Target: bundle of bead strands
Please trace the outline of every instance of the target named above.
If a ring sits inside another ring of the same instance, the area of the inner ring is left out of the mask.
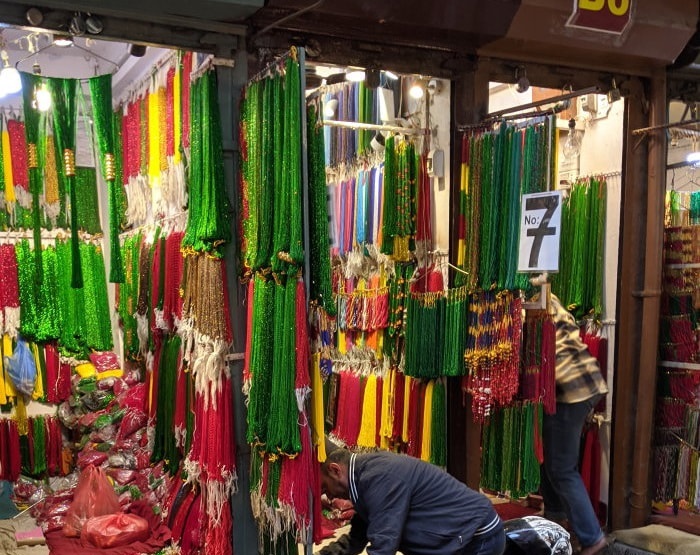
[[[493,407],[507,405],[518,391],[518,375],[520,363],[522,304],[521,298],[508,291],[496,293],[495,291],[474,293],[470,300],[467,348],[464,357],[468,375],[463,380],[463,388],[471,394],[473,399],[473,416],[476,421],[483,421],[491,412]]]
[[[229,223],[230,211],[230,203],[225,190],[222,137],[215,73],[211,70],[192,83],[192,143],[189,170],[190,199],[187,225],[182,243],[184,248],[199,252],[209,252],[221,257],[221,247],[231,239],[231,231]]]
[[[108,190],[109,231],[110,251],[110,281],[116,283],[123,282],[124,278],[121,256],[121,246],[119,240],[120,217],[119,213],[120,201],[117,189],[120,185],[116,181],[116,172],[114,156],[114,147],[115,143],[113,135],[112,116],[112,74],[89,78],[90,95],[97,141],[101,163],[100,165]]]
[[[442,374],[443,368],[442,356],[443,352],[440,347],[443,343],[442,336],[445,330],[444,326],[446,301],[443,292],[436,292],[432,293],[410,293],[407,299],[406,321],[405,364],[405,372],[407,376],[425,378],[435,378]]]
[[[482,430],[482,469],[481,487],[497,492],[509,492],[514,497],[520,497],[538,490],[540,481],[541,441],[541,426],[542,418],[540,405],[528,402],[524,402],[497,409],[486,422]]]
[[[71,256],[72,260],[72,268],[71,287],[80,289],[83,285],[83,281],[78,232],[78,204],[75,183],[76,114],[76,93],[78,80],[68,79],[49,78],[48,83],[52,98],[52,107],[54,123],[54,133],[57,149],[62,155],[63,165],[63,171],[59,173],[63,180],[64,188],[70,195]]]
[[[603,262],[607,192],[607,187],[604,179],[589,178],[591,179],[576,182],[572,187],[569,195],[562,207],[562,241],[560,253],[561,271],[552,281],[552,290],[575,317],[581,318],[586,314],[592,313],[598,319],[602,314]]]
[[[17,261],[14,244],[0,244],[0,313],[2,314],[0,330],[0,334],[7,334],[11,337],[16,338],[20,324],[20,307],[18,273]]]
[[[310,104],[307,109],[307,134],[310,202],[312,213],[311,222],[309,255],[311,274],[308,278],[310,286],[310,300],[319,303],[330,317],[336,315],[336,306],[332,294],[330,253],[328,248],[329,238],[329,222],[324,151],[324,137],[322,128],[318,119],[320,115],[318,105]]]
[[[40,198],[43,192],[43,182],[38,150],[39,142],[39,125],[40,113],[32,101],[34,93],[40,82],[41,77],[31,74],[21,73],[22,85],[23,109],[25,120],[26,146],[27,150],[28,190],[31,200],[33,238],[35,246],[41,244],[42,210],[40,204]],[[42,250],[38,248],[34,252],[36,260],[38,283],[41,282],[43,267],[41,259]]]
[[[556,410],[555,359],[555,349],[556,329],[551,317],[546,311],[528,310],[526,316],[523,328],[523,345],[522,376],[520,380],[520,397],[525,400],[543,403],[544,409],[547,414],[553,414]]]

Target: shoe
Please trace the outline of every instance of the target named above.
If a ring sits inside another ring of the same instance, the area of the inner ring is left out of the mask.
[[[594,544],[590,546],[584,548],[580,551],[580,555],[596,555],[603,552],[608,546],[607,538],[604,536]]]

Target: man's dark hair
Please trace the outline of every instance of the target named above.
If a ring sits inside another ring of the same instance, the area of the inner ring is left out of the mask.
[[[328,465],[333,462],[348,466],[351,454],[351,453],[348,449],[344,448],[338,448],[328,453],[326,460],[322,465],[322,470],[327,469]]]

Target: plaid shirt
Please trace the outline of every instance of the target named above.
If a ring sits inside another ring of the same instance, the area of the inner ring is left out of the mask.
[[[597,361],[590,353],[586,345],[581,339],[579,326],[572,315],[564,308],[556,297],[551,295],[551,307],[556,328],[556,396],[557,402],[568,403],[575,403],[587,400],[599,394],[604,394],[608,392],[608,388]]]

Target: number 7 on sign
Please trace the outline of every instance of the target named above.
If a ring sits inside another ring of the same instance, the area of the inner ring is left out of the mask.
[[[561,215],[561,192],[538,193],[523,196],[519,266],[519,271],[531,272],[536,271],[558,271],[559,236]]]

